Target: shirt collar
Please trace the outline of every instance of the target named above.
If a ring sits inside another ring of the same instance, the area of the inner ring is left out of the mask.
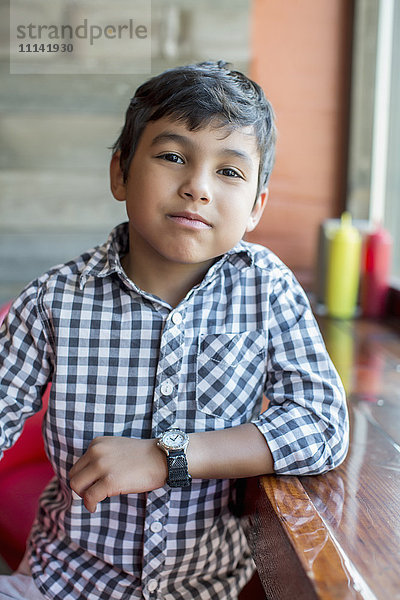
[[[224,255],[231,263],[236,265],[239,268],[252,266],[254,262],[254,253],[251,244],[248,243],[241,240],[230,250]]]
[[[128,222],[119,225],[112,230],[105,244],[97,248],[81,273],[80,280],[80,285],[82,289],[86,282],[90,277],[99,278],[103,278],[115,273],[121,273],[123,272],[120,260],[128,251],[129,241]]]
[[[123,274],[123,270],[121,264],[121,258],[128,252],[129,246],[129,234],[128,221],[119,225],[112,230],[105,244],[97,248],[81,273],[80,280],[80,285],[82,289],[86,282],[90,277],[101,278],[107,277],[114,273]],[[254,255],[250,244],[240,240],[236,245],[217,260],[208,271],[203,281],[204,283],[208,283],[216,274],[225,263],[229,262],[239,269],[248,267],[253,265],[254,259]]]

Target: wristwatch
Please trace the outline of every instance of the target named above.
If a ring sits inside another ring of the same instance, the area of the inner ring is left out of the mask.
[[[185,487],[190,486],[192,478],[189,474],[186,452],[189,441],[188,435],[183,431],[177,428],[170,428],[161,435],[156,444],[167,454],[168,477],[167,482],[170,487]]]

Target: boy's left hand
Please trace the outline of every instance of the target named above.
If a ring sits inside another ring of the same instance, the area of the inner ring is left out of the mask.
[[[161,450],[157,447],[155,439],[136,439],[124,437],[98,437],[93,440],[85,453],[75,464],[69,473],[71,489],[82,498],[87,509],[91,512],[95,512],[98,503],[108,497],[122,494],[147,492],[161,487],[165,484],[167,477],[167,467],[166,458]]]

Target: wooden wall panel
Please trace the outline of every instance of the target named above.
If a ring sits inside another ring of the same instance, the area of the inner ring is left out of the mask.
[[[276,112],[278,131],[277,160],[270,183],[270,199],[261,223],[248,239],[268,246],[288,264],[306,287],[310,287],[316,256],[318,228],[323,219],[339,215],[345,203],[349,102],[353,0],[253,0],[252,31],[252,58],[250,75],[262,85]]]

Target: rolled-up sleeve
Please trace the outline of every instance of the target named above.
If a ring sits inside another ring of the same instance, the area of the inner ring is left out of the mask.
[[[44,326],[39,314],[37,305],[38,287],[33,284],[26,289],[12,305],[0,329],[0,455],[16,441],[27,417],[40,410],[42,403],[42,395],[45,387],[50,379],[52,370],[51,347],[46,336]]]
[[[265,437],[273,456],[275,473],[295,475],[323,473],[339,465],[344,459],[348,450],[349,424],[345,393],[339,376],[333,365],[325,347],[322,337],[304,292],[289,271],[277,283],[271,296],[271,310],[269,324],[267,367],[265,394],[269,401],[269,407],[254,423]]]

